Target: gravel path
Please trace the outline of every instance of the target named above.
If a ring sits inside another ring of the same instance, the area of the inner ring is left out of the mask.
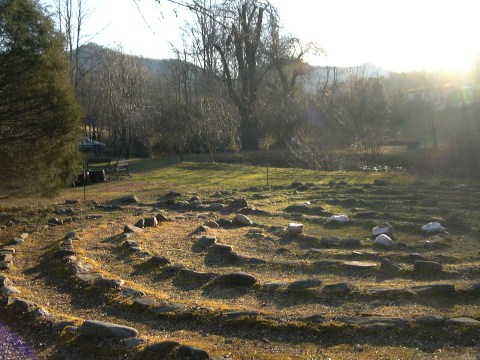
[[[37,360],[38,358],[28,344],[22,339],[11,329],[0,321],[0,360]]]

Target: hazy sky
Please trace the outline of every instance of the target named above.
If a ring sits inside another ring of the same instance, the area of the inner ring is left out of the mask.
[[[477,19],[480,9],[480,0],[270,0],[272,4],[277,7],[285,30],[299,38],[305,43],[314,42],[325,50],[326,56],[308,59],[312,63],[345,66],[358,65],[367,62],[395,71],[442,69],[447,70],[472,67],[475,55],[480,54],[480,32]],[[161,0],[161,6],[153,0],[137,0],[138,9],[134,0],[86,0],[91,13],[87,21],[86,32],[92,36],[92,41],[109,46],[121,44],[127,52],[154,58],[167,58],[171,55],[169,42],[179,44],[180,28],[184,25],[187,11],[174,6],[166,0]]]

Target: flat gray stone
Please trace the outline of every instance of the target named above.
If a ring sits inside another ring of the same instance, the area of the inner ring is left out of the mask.
[[[143,229],[132,225],[125,225],[124,229],[124,233],[142,233],[143,231]]]
[[[71,264],[71,266],[72,272],[75,274],[84,274],[92,272],[93,268],[94,268],[92,264],[80,262],[75,262]]]
[[[188,307],[184,304],[165,304],[159,306],[154,309],[154,312],[156,315],[168,313],[176,313],[185,311]]]
[[[210,251],[213,252],[217,254],[225,254],[225,255],[230,253],[233,251],[233,247],[229,245],[216,243],[210,247]]]
[[[414,262],[414,272],[420,275],[427,275],[438,274],[442,272],[443,268],[443,266],[439,263],[432,261],[430,261],[418,260]]]
[[[146,296],[141,296],[143,297],[135,298],[133,301],[133,305],[136,305],[142,307],[152,307],[156,306],[156,300],[157,299]]]
[[[196,242],[196,245],[201,246],[199,247],[205,248],[209,247],[215,244],[217,240],[215,236],[203,235],[205,236],[201,236]]]
[[[225,207],[224,204],[220,203],[213,203],[208,206],[208,210],[213,211],[219,211],[223,209]]]
[[[79,328],[79,332],[83,335],[104,338],[126,338],[135,337],[138,335],[138,331],[131,327],[101,321],[91,320],[85,320]]]
[[[88,283],[97,281],[97,280],[105,278],[104,277],[104,275],[100,273],[96,272],[91,272],[89,273],[80,273],[75,275],[76,278],[82,282]]]
[[[411,290],[419,295],[436,295],[449,296],[454,294],[455,292],[455,285],[451,284],[431,284],[433,285],[429,285],[412,287]]]
[[[21,238],[14,238],[11,242],[12,245],[20,245],[24,243],[25,241],[25,239]]]
[[[232,220],[223,218],[219,219],[218,218],[217,222],[221,228],[229,228],[233,227],[234,224],[233,224]]]
[[[135,204],[140,202],[137,196],[133,195],[131,196],[127,196],[118,200],[120,202],[124,204]]]
[[[244,208],[248,207],[248,203],[246,199],[244,198],[239,198],[235,199],[229,203],[229,206],[233,208]]]
[[[356,325],[370,329],[379,330],[395,328],[401,328],[405,326],[406,322],[403,318],[375,317],[377,316],[367,317],[355,317],[345,316],[337,319],[338,321],[353,325]]]
[[[311,205],[309,202],[306,202],[302,203],[294,204],[287,206],[284,210],[285,212],[294,213],[299,213],[303,214],[308,213],[311,207]]]
[[[106,289],[119,289],[124,286],[125,282],[123,279],[108,279],[102,278],[104,279],[99,279],[96,281],[96,285],[101,288]]]
[[[216,285],[220,285],[226,287],[249,287],[253,286],[256,282],[256,278],[252,275],[246,273],[240,272],[236,272],[234,273],[230,273],[221,275],[215,278],[212,282]]]
[[[124,296],[133,298],[145,296],[145,293],[139,290],[129,287],[125,287],[122,291],[122,293]]]
[[[12,286],[2,286],[4,287],[0,287],[0,296],[6,297],[17,294],[20,294],[21,292],[20,290]]]
[[[384,235],[391,237],[393,236],[393,226],[387,223],[373,227],[375,228],[372,229],[372,236],[376,238],[378,236],[383,234]]]
[[[371,295],[388,297],[389,296],[396,296],[408,294],[408,291],[404,288],[383,287],[381,288],[373,288],[368,290],[367,293]]]
[[[348,283],[344,282],[340,283],[332,284],[324,285],[323,290],[326,292],[330,294],[346,294],[351,292],[354,290],[354,286]]]
[[[345,264],[344,263],[344,262],[340,260],[327,259],[325,260],[321,260],[315,261],[312,263],[314,266],[322,268],[325,267],[329,268],[330,267],[339,267]]]
[[[480,321],[478,321],[478,320],[466,317],[460,317],[456,318],[452,318],[447,321],[448,325],[449,324],[460,326],[463,326],[480,325]]]
[[[210,220],[208,221],[206,221],[203,225],[208,227],[211,228],[216,229],[220,228],[220,226],[216,221]]]
[[[397,273],[402,271],[403,270],[400,266],[385,258],[381,258],[380,261],[380,270],[384,272],[391,273]]]
[[[426,315],[424,316],[419,316],[414,318],[413,321],[417,324],[423,326],[427,326],[431,327],[442,326],[445,324],[446,320],[444,317],[431,315]]]
[[[305,290],[319,287],[322,283],[322,281],[317,279],[304,279],[302,280],[298,280],[294,281],[288,285],[288,289],[291,290]]]
[[[153,256],[150,260],[151,263],[158,266],[163,266],[173,263],[167,257],[163,256],[160,256],[156,255],[158,256]]]
[[[171,221],[168,217],[161,213],[159,213],[154,217],[156,218],[158,223],[162,222],[166,222]]]

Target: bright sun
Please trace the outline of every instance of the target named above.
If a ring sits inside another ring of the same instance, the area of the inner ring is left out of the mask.
[[[396,20],[387,29],[387,33],[393,34],[399,48],[404,49],[403,54],[398,60],[398,66],[411,66],[417,68],[412,70],[443,70],[450,71],[469,70],[474,64],[475,57],[479,52],[479,44],[474,37],[477,32],[475,16],[478,5],[475,0],[438,0],[434,1],[427,0],[423,1],[404,1],[402,6],[398,5]]]
[[[480,41],[476,40],[477,26],[478,0],[352,0],[340,0],[320,2],[314,2],[310,0],[297,0],[293,3],[280,0],[272,0],[279,7],[286,26],[301,38],[316,42],[325,49],[328,55],[325,61],[332,65],[347,66],[358,65],[367,62],[395,71],[432,70],[466,70],[473,67],[476,55],[480,53]],[[330,14],[319,19],[318,14]],[[299,10],[309,8],[307,13]]]

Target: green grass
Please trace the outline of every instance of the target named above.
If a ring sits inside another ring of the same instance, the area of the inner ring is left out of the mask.
[[[262,191],[267,184],[267,167],[219,163],[198,162],[204,158],[193,155],[185,157],[188,161],[180,162],[178,157],[172,156],[155,159],[132,159],[131,168],[132,177],[89,186],[85,187],[85,200],[103,201],[130,194],[142,196],[144,200],[153,199],[173,189],[180,191],[197,192],[252,188],[259,187],[251,191]],[[333,172],[317,171],[295,168],[269,168],[269,178],[268,185],[273,186],[285,186],[295,182],[318,184],[343,181],[352,184],[368,184],[379,178],[386,179],[395,184],[412,184],[419,180],[438,183],[439,179],[431,178],[426,180],[422,177],[405,172],[395,171],[381,173],[363,172]],[[58,203],[70,198],[84,199],[84,187],[66,188],[56,197],[49,199],[38,197],[23,198],[14,196],[7,197],[0,200],[0,210],[15,207],[29,208],[33,210]]]

